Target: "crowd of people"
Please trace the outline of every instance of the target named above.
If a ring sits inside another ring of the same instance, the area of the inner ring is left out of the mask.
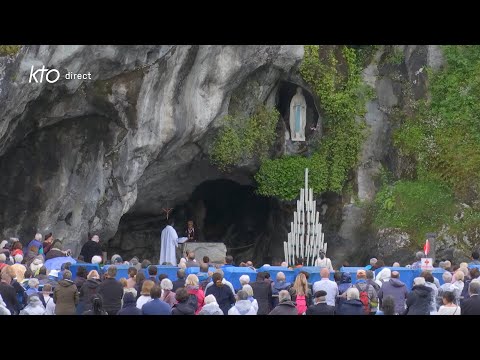
[[[224,276],[224,269],[235,265],[232,256],[226,256],[224,264],[213,264],[206,255],[201,261],[195,258],[195,253],[189,250],[180,261],[175,280],[169,279],[167,274],[158,274],[158,267],[146,260],[140,261],[135,257],[126,262],[118,255],[113,255],[105,272],[94,270],[88,271],[81,263],[105,263],[97,235],[83,246],[74,278],[70,262],[63,263],[60,270],[46,270],[45,261],[54,257],[71,255],[56,247],[51,233],[44,237],[38,235],[24,248],[18,240],[5,241],[0,244],[0,315],[7,315],[435,315],[480,315],[480,270],[472,265],[480,265],[479,254],[473,251],[471,262],[454,265],[449,261],[440,261],[439,266],[443,268],[443,285],[428,271],[423,271],[420,276],[415,278],[411,291],[400,279],[400,273],[385,266],[383,261],[372,258],[367,266],[356,271],[356,280],[347,272],[335,271],[333,282],[330,278],[332,268],[331,261],[323,255],[320,259],[320,281],[309,282],[310,272],[302,271],[303,261],[299,257],[291,268],[300,268],[293,282],[287,281],[285,273],[279,271],[273,280],[268,271],[258,272],[253,282],[246,273],[239,278],[240,287],[236,288]],[[128,277],[117,280],[117,265],[128,265]],[[423,253],[417,253],[417,259],[409,268],[418,268]],[[186,268],[199,267],[199,273],[186,275]],[[238,265],[255,269],[251,260]],[[276,265],[289,268],[285,262]]]

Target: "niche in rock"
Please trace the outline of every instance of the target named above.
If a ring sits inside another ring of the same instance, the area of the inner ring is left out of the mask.
[[[286,129],[289,133],[289,139],[291,139],[290,134],[290,104],[292,99],[297,92],[297,88],[302,88],[302,94],[306,102],[306,113],[305,136],[306,140],[312,137],[312,136],[320,124],[318,111],[313,98],[309,91],[296,84],[286,81],[282,81],[279,86],[277,102],[277,107],[285,123]]]

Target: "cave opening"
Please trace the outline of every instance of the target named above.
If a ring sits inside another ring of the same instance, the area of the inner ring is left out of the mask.
[[[251,260],[256,264],[271,263],[277,259],[281,261],[283,250],[283,242],[287,229],[282,224],[287,222],[282,220],[287,214],[282,213],[283,209],[277,200],[260,196],[255,193],[255,187],[250,185],[243,185],[228,179],[205,180],[194,189],[187,201],[172,206],[174,210],[168,215],[176,221],[174,227],[180,237],[185,235],[188,220],[193,220],[198,234],[198,242],[223,242],[227,248],[227,254],[234,256],[234,261],[237,265],[241,262]],[[136,255],[140,260],[147,259],[153,262],[158,262],[160,247],[160,234],[166,223],[166,213],[127,213],[122,217],[115,237],[109,241],[108,250],[109,256],[117,253],[128,259]]]

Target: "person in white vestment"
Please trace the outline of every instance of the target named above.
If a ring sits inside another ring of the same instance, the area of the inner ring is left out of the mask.
[[[168,219],[168,224],[163,230],[161,234],[161,244],[159,264],[161,265],[165,262],[170,263],[175,266],[177,266],[176,253],[176,247],[178,247],[178,244],[184,242],[189,238],[185,237],[179,238],[176,231],[173,227],[173,219]]]

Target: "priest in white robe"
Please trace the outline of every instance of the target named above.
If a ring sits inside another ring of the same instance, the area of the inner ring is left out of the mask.
[[[170,263],[175,266],[177,266],[176,253],[176,247],[178,247],[178,244],[184,242],[189,239],[186,237],[179,238],[176,231],[173,227],[173,221],[169,221],[169,223],[163,230],[161,234],[161,244],[159,264],[161,265],[165,262]]]

